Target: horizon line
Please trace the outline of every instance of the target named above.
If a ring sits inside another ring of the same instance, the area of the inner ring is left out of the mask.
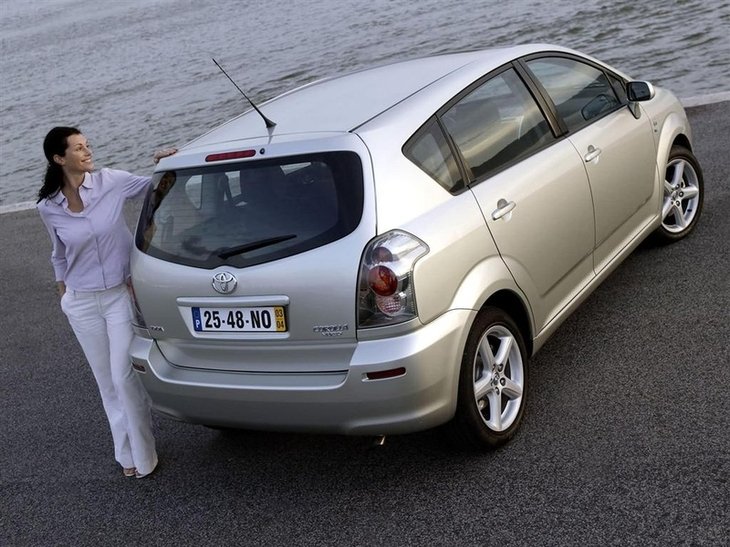
[[[690,108],[723,102],[730,101],[730,91],[728,92],[721,92],[679,99],[684,108]],[[33,209],[36,205],[37,201],[26,201],[13,204],[5,205],[0,205],[0,214],[10,213],[15,212]]]

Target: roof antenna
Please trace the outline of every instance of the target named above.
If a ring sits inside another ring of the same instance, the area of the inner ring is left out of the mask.
[[[253,102],[241,89],[214,58],[211,58],[216,65],[221,71],[231,82],[238,90],[248,101],[256,112],[261,116],[265,123],[267,129],[271,129],[276,126],[276,123],[267,118],[259,109]]]

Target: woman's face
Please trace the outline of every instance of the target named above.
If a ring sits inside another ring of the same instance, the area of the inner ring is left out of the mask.
[[[93,171],[94,166],[91,148],[85,136],[81,134],[74,134],[66,138],[67,145],[64,156],[54,155],[54,161],[63,167],[67,171],[73,173],[83,173]]]

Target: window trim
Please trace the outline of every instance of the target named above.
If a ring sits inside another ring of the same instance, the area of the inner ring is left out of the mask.
[[[181,176],[189,174],[200,175],[222,171],[246,169],[246,165],[254,164],[258,167],[275,166],[287,162],[291,163],[320,161],[330,166],[336,162],[341,162],[340,167],[348,178],[349,188],[345,188],[345,183],[336,181],[338,205],[355,206],[351,211],[340,212],[336,224],[312,237],[252,258],[241,255],[214,258],[212,254],[206,259],[198,259],[185,257],[156,246],[149,245],[149,240],[145,240],[145,232],[156,217],[151,201],[157,183],[167,171],[159,171],[153,174],[153,180],[148,190],[137,223],[134,239],[134,247],[145,255],[174,264],[208,270],[226,266],[240,269],[267,263],[308,252],[348,236],[359,228],[365,212],[365,175],[363,158],[357,151],[349,149],[338,149],[269,157],[257,160],[246,160],[214,164],[194,164],[170,171],[183,172]]]
[[[551,113],[555,116],[560,132],[559,136],[566,136],[581,130],[591,125],[597,121],[627,106],[627,103],[623,102],[617,92],[614,85],[608,75],[612,75],[616,79],[626,83],[624,78],[600,64],[589,59],[564,52],[556,51],[543,51],[525,56],[520,58],[515,61],[525,73],[525,77],[528,78],[536,91],[547,105]],[[616,107],[588,120],[573,131],[569,130],[564,120],[557,111],[557,107],[547,91],[536,76],[530,69],[527,63],[537,59],[545,59],[548,58],[562,58],[587,65],[601,72],[604,76],[619,103]]]
[[[465,177],[466,185],[470,189],[497,174],[531,157],[559,141],[562,137],[558,133],[559,128],[557,122],[558,118],[552,114],[550,108],[552,103],[544,100],[530,79],[526,79],[517,67],[519,59],[499,67],[487,73],[463,89],[437,110],[436,115],[442,130],[448,140],[458,162],[467,176]],[[450,134],[443,125],[441,119],[444,114],[465,97],[488,81],[511,69],[512,69],[525,86],[528,92],[532,97],[551,130],[554,140],[532,151],[527,155],[515,158],[488,171],[477,179]]]
[[[439,118],[435,114],[430,117],[409,137],[401,148],[404,157],[414,165],[446,191],[453,195],[459,195],[468,189],[468,173],[464,170],[464,166],[460,159],[460,156],[450,136],[443,126]],[[429,132],[435,125],[441,133],[447,144],[454,160],[461,179],[461,181],[450,190],[446,189],[441,183],[434,178],[409,157],[409,153],[413,146],[424,134]]]
[[[456,162],[462,178],[462,184],[455,186],[451,191],[444,189],[453,195],[458,195],[510,167],[531,157],[567,137],[570,133],[562,117],[558,114],[556,106],[543,86],[528,67],[526,62],[536,59],[561,57],[591,66],[603,73],[619,101],[619,106],[592,119],[578,129],[577,132],[598,120],[619,110],[627,104],[622,102],[613,82],[607,75],[611,74],[616,80],[626,83],[626,79],[598,63],[586,58],[565,52],[548,50],[534,53],[513,60],[484,74],[461,90],[439,108],[408,138],[400,150],[408,160],[419,168],[405,153],[412,145],[413,141],[431,128],[431,124],[436,123],[445,139]],[[450,134],[443,125],[442,118],[445,113],[466,96],[491,79],[510,69],[513,69],[532,97],[546,121],[554,137],[553,141],[534,150],[528,155],[517,158],[491,170],[478,179],[474,175]],[[442,188],[444,187],[424,171],[424,173]]]

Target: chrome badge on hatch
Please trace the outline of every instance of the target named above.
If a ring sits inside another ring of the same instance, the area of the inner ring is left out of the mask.
[[[214,290],[221,294],[229,294],[233,292],[237,285],[237,280],[235,276],[229,272],[220,272],[214,275],[212,283]]]
[[[348,324],[343,324],[339,325],[329,325],[313,326],[313,332],[322,334],[322,336],[332,337],[333,336],[341,336],[344,332],[349,330]]]

